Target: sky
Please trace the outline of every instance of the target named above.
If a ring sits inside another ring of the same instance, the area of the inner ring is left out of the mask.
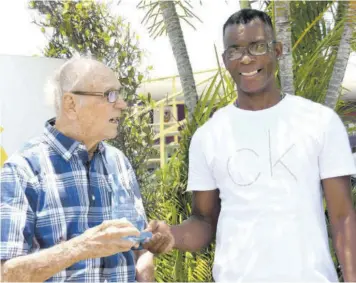
[[[214,48],[214,44],[217,46],[218,54],[222,53],[222,27],[227,18],[233,13],[239,9],[239,0],[226,0],[222,1],[210,0],[204,0],[201,6],[198,0],[194,0],[194,11],[201,19],[202,23],[196,20],[194,22],[196,30],[186,24],[182,24],[186,44],[194,72],[217,67]],[[27,56],[40,55],[42,50],[46,43],[46,38],[41,32],[38,26],[32,23],[33,15],[27,8],[28,0],[0,0],[0,54],[5,55],[23,55]],[[156,39],[150,38],[146,27],[141,22],[144,16],[144,11],[138,10],[136,7],[138,0],[121,0],[120,5],[116,5],[120,0],[111,0],[113,12],[124,17],[131,24],[133,28],[140,37],[140,47],[145,50],[145,59],[143,62],[143,66],[153,65],[153,69],[150,73],[151,78],[166,76],[176,75],[178,72],[169,41],[168,36],[163,36]],[[346,80],[356,69],[356,56],[353,55],[349,65],[351,66],[346,75]],[[254,8],[258,8],[258,4],[254,4]]]

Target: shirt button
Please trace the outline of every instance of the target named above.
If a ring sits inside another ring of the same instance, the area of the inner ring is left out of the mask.
[[[95,200],[95,196],[93,194],[92,196],[92,200],[94,201]]]

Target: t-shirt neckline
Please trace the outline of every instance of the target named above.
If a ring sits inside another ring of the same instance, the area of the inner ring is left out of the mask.
[[[234,113],[243,114],[241,115],[258,116],[265,115],[279,111],[284,104],[286,104],[287,100],[289,100],[290,96],[288,93],[285,93],[285,96],[276,104],[268,108],[267,108],[260,110],[248,110],[237,107],[233,104],[230,104],[230,107]]]

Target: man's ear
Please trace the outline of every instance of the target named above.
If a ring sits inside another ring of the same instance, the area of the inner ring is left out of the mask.
[[[283,54],[283,44],[280,42],[276,42],[275,47],[275,51],[276,57],[277,59],[281,57]]]
[[[62,110],[66,116],[70,119],[76,119],[77,115],[76,106],[76,101],[72,94],[70,93],[64,93],[62,99]]]
[[[226,60],[225,53],[222,53],[221,55],[224,63],[225,69],[227,69],[227,64]]]

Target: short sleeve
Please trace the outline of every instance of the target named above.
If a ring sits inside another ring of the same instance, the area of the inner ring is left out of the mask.
[[[19,256],[28,254],[32,247],[32,243],[34,235],[35,217],[36,194],[27,177],[25,171],[20,169],[15,165],[6,162],[1,170],[1,205],[0,209],[1,225],[1,260],[7,260]]]
[[[320,178],[323,179],[335,177],[348,175],[352,175],[356,173],[356,168],[354,160],[352,154],[351,148],[348,136],[346,129],[342,121],[338,115],[332,110],[329,120],[323,132],[321,133],[322,137],[321,150],[319,156],[319,166]]]
[[[214,190],[217,188],[215,180],[211,169],[207,160],[206,151],[207,146],[206,142],[211,142],[211,139],[205,135],[206,132],[199,128],[194,134],[191,141],[189,151],[189,163],[188,182],[187,191],[201,191]]]

